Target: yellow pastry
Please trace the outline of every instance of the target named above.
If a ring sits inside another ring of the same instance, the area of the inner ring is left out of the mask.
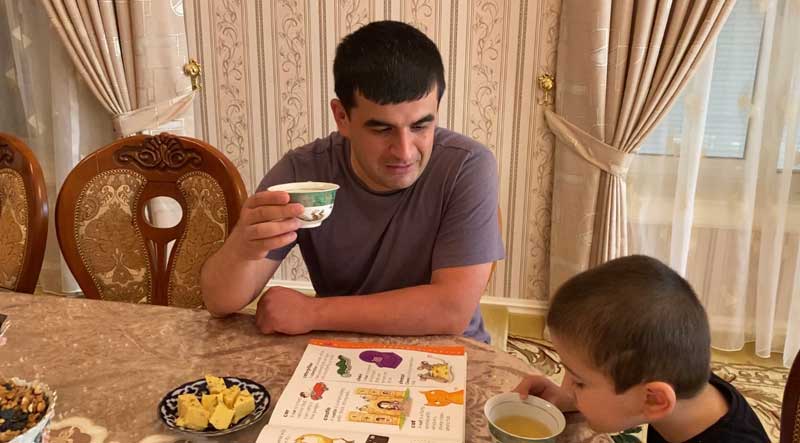
[[[203,430],[207,428],[209,423],[209,412],[199,406],[190,406],[186,412],[185,416],[183,417],[184,423],[184,427],[195,430]]]
[[[206,375],[205,377],[210,394],[215,394],[220,393],[226,389],[226,385],[223,379],[212,375]]]
[[[212,413],[209,421],[213,427],[219,430],[227,429],[230,425],[234,415],[234,410],[229,408],[223,404],[218,404],[215,408],[213,413]]]
[[[201,405],[197,398],[192,394],[183,394],[178,396],[178,416],[181,417],[185,416],[186,412],[190,407],[194,406],[201,407]]]
[[[229,408],[233,408],[236,397],[240,394],[240,387],[236,385],[226,389],[222,392],[223,400],[224,404]]]
[[[222,401],[220,394],[203,394],[202,398],[201,403],[204,409],[205,409],[211,413],[217,405],[218,403]]]
[[[243,418],[255,410],[255,404],[254,399],[250,393],[246,390],[243,390],[237,397],[235,401],[234,407],[234,411],[233,424],[237,423]]]
[[[251,393],[245,389],[243,391],[238,385],[227,387],[223,378],[206,374],[205,379],[210,393],[202,395],[200,399],[192,394],[183,394],[178,396],[178,416],[175,424],[180,427],[196,430],[204,430],[208,428],[209,424],[218,430],[228,429],[232,423],[237,423],[255,410],[255,402]]]

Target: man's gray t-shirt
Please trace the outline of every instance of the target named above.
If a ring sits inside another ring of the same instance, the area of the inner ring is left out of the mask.
[[[362,295],[431,283],[432,270],[486,263],[505,258],[498,221],[498,178],[495,158],[487,148],[470,138],[443,128],[437,128],[430,160],[416,182],[406,189],[385,193],[370,191],[354,173],[350,164],[350,143],[337,132],[287,153],[264,177],[257,190],[262,191],[273,185],[290,182],[317,181],[339,184],[332,213],[319,228],[298,230],[297,242],[269,252],[268,258],[283,260],[294,245],[298,243],[316,293],[321,296]],[[478,308],[463,335],[485,342],[490,341]]]

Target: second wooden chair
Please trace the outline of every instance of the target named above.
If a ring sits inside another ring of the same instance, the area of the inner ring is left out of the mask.
[[[780,443],[800,443],[800,351],[795,357],[793,364],[788,375],[783,398],[781,416]]]
[[[241,207],[247,195],[245,187],[235,166],[215,148],[199,140],[164,133],[156,136],[138,135],[119,140],[87,156],[68,175],[59,194],[56,207],[56,231],[64,258],[86,296],[90,298],[186,307],[202,307],[199,280],[200,270],[206,259],[220,247],[237,221]],[[148,220],[146,205],[153,197],[169,196],[179,202],[183,215],[177,225],[167,228],[154,227]],[[173,241],[172,252],[168,255],[168,244]]]
[[[0,133],[0,287],[19,292],[33,293],[35,289],[42,266],[47,236],[48,222],[48,208],[45,181],[40,165],[33,153],[22,140],[10,134]]]

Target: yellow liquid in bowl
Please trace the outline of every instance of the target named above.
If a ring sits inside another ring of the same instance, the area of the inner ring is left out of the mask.
[[[544,438],[552,436],[552,431],[545,425],[539,421],[525,416],[512,415],[499,418],[493,421],[496,426],[507,432],[521,437],[530,438]]]

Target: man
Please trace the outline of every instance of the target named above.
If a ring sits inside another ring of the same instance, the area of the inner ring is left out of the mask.
[[[257,305],[256,322],[264,333],[302,334],[315,330],[347,331],[390,335],[462,334],[488,343],[478,305],[490,275],[491,263],[504,257],[497,218],[497,167],[492,153],[471,138],[437,127],[439,103],[445,88],[442,59],[434,43],[415,28],[400,22],[372,22],[344,38],[337,49],[334,64],[336,98],[330,105],[339,131],[286,154],[263,179],[256,193],[245,202],[239,221],[222,248],[205,263],[201,276],[202,292],[208,311],[217,316],[236,312],[255,298],[295,244],[299,245],[318,297],[313,298],[283,287],[268,288]],[[331,216],[318,228],[297,230],[301,205],[291,204],[287,193],[265,191],[271,185],[299,181],[333,182],[340,186]]]

